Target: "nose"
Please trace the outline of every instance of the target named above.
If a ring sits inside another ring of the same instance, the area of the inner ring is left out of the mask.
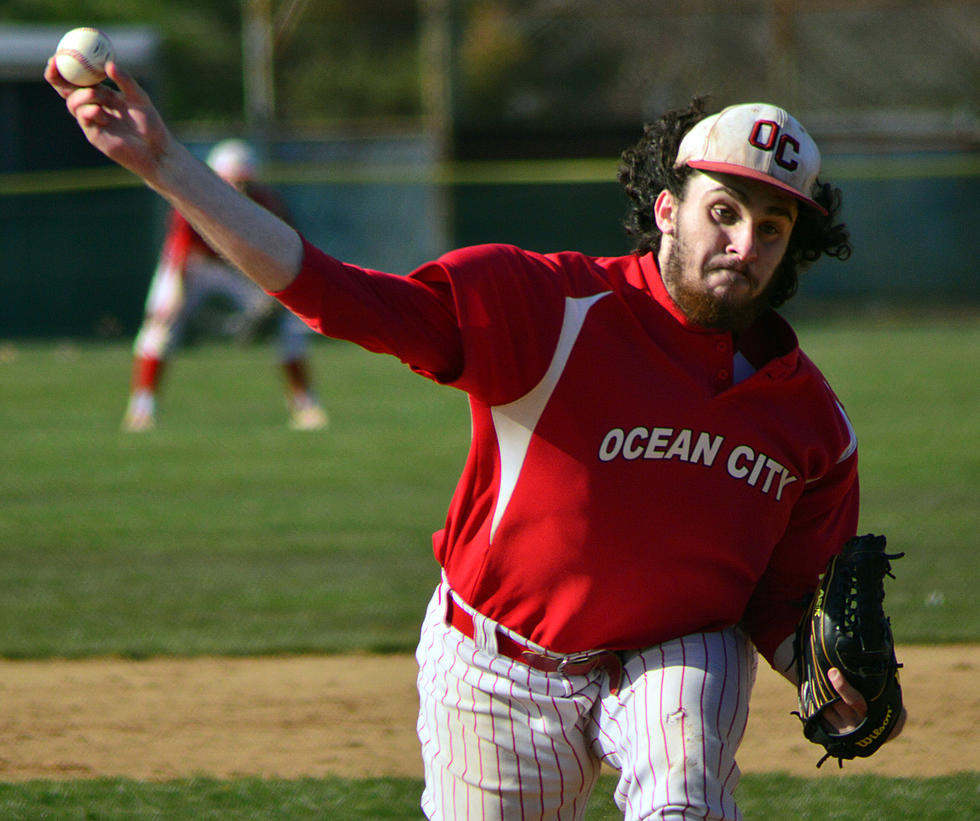
[[[755,227],[751,221],[745,220],[730,228],[728,239],[728,244],[726,248],[726,253],[737,256],[741,262],[746,263],[754,262],[758,257],[757,237]]]

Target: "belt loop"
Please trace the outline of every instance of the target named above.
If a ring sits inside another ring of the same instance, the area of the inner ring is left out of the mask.
[[[449,616],[449,609],[451,602],[450,598],[451,594],[448,584],[443,580],[437,588],[438,592],[437,605],[439,609],[439,619],[442,624],[447,624]]]
[[[493,655],[498,655],[497,628],[497,623],[485,616],[477,612],[473,612],[474,633],[473,640],[477,646]]]

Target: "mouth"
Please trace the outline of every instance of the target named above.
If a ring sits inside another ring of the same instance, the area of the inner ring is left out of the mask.
[[[724,290],[743,289],[751,290],[753,286],[753,280],[749,272],[742,268],[735,266],[721,265],[707,269],[705,273],[705,282],[709,289],[720,289]]]

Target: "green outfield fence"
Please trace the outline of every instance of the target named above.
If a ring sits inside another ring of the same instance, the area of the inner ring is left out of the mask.
[[[280,187],[294,211],[299,228],[316,244],[351,262],[402,274],[451,247],[484,242],[508,242],[543,251],[575,249],[602,256],[629,250],[620,225],[627,203],[615,179],[616,159],[470,162],[441,165],[426,161],[424,151],[400,152],[401,160],[376,163],[361,159],[324,162],[280,161],[267,166],[268,178]],[[0,174],[0,338],[125,336],[135,330],[163,231],[165,211],[162,201],[123,171],[105,166],[73,170]],[[976,260],[980,254],[980,153],[835,156],[826,158],[824,176],[845,191],[845,218],[853,234],[854,254],[848,263],[821,261],[805,279],[802,293],[824,300],[839,300],[853,306],[914,305],[973,307],[980,305]]]

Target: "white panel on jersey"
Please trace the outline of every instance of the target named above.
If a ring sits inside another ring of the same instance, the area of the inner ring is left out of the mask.
[[[849,434],[849,442],[838,459],[836,464],[840,464],[853,455],[857,448],[858,444],[857,436],[852,424],[845,410],[840,402],[835,399],[835,403]],[[807,485],[819,480],[820,476],[807,481]]]
[[[490,532],[491,542],[511,498],[521,472],[533,432],[547,403],[560,379],[589,310],[600,299],[611,292],[606,291],[592,296],[580,298],[567,297],[561,331],[551,363],[541,381],[527,394],[514,402],[492,408],[491,413],[497,438],[501,468],[500,485]]]
[[[857,438],[856,433],[849,418],[840,402],[836,401],[837,407],[846,425],[849,434],[850,440],[848,445],[838,460],[838,464],[844,461],[852,455],[857,448]]]

